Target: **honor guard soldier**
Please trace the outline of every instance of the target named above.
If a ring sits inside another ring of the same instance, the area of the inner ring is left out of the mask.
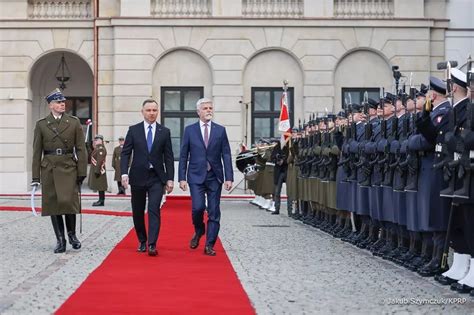
[[[450,177],[448,191],[441,191],[442,196],[452,195],[453,199],[452,218],[452,225],[450,231],[449,239],[454,252],[452,265],[450,269],[434,279],[444,285],[451,285],[452,289],[462,293],[474,292],[474,182],[470,168],[463,165],[463,155],[465,155],[467,164],[471,163],[473,157],[472,153],[473,148],[467,146],[467,138],[472,137],[473,115],[472,100],[468,99],[466,74],[457,69],[451,69],[452,87],[453,107],[449,112],[449,121],[448,132],[445,137],[447,144],[447,153],[443,160],[449,162],[445,170],[445,176]]]
[[[450,206],[450,199],[440,197],[440,191],[445,188],[446,184],[443,179],[443,174],[441,169],[436,169],[432,166],[439,160],[440,151],[438,142],[436,146],[436,137],[438,133],[443,127],[442,121],[444,116],[449,110],[451,106],[446,97],[446,84],[441,80],[434,77],[430,77],[430,86],[427,95],[427,103],[420,118],[416,122],[416,126],[420,134],[410,138],[408,143],[409,149],[422,152],[421,165],[418,183],[418,217],[421,231],[423,231],[425,246],[429,247],[433,246],[432,253],[429,261],[417,269],[418,273],[423,276],[432,276],[446,271],[441,268],[441,259],[446,231]]]
[[[112,161],[112,166],[115,171],[114,178],[114,179],[117,183],[118,189],[118,195],[123,195],[127,194],[121,182],[120,160],[120,157],[123,146],[125,140],[123,136],[118,137],[119,145],[116,147],[114,149]]]
[[[104,139],[102,135],[95,135],[93,146],[94,148],[91,154],[91,165],[89,173],[89,179],[88,183],[90,188],[95,191],[98,191],[99,195],[99,200],[93,203],[92,206],[104,206],[105,196],[105,192],[108,187],[106,173],[106,169],[105,165],[107,152],[103,143]]]
[[[289,151],[288,143],[284,143],[283,149],[279,143],[274,147],[271,155],[271,159],[274,164],[274,176],[273,180],[274,186],[274,195],[273,193],[274,208],[271,214],[276,215],[280,213],[281,197],[281,192],[283,183],[286,182],[287,177],[288,165],[287,161],[288,157]]]
[[[83,130],[79,119],[65,113],[65,97],[58,88],[45,97],[51,113],[44,118],[37,121],[34,132],[32,167],[32,186],[43,185],[42,192],[42,216],[50,216],[57,241],[54,253],[63,253],[66,249],[66,242],[63,217],[64,214],[68,239],[74,250],[81,248],[81,243],[76,236],[76,214],[80,213],[79,188],[85,178],[87,170],[87,157]]]

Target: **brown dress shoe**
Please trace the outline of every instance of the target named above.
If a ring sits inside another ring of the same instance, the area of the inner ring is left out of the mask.
[[[212,246],[205,246],[204,253],[205,255],[212,256],[216,256],[216,253]]]

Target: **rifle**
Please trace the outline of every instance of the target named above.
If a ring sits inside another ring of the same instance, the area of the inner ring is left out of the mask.
[[[368,95],[367,90],[364,94],[364,112],[367,118],[368,118],[365,124],[364,129],[364,140],[359,146],[359,162],[355,164],[357,168],[361,168],[361,172],[362,176],[358,181],[359,185],[363,187],[370,187],[372,168],[370,164],[370,155],[365,152],[365,145],[371,141],[373,131],[372,128],[372,123],[370,122],[369,111]]]
[[[394,153],[390,153],[390,146],[393,141],[398,139],[398,119],[395,115],[391,119],[391,125],[390,134],[386,138],[387,140],[384,146],[384,158],[379,163],[383,163],[384,171],[384,176],[383,181],[381,185],[385,187],[392,187],[393,185],[394,169],[389,166],[394,163],[396,158]],[[392,101],[395,105],[395,112],[396,110],[396,97],[392,97]]]
[[[401,122],[401,132],[398,140],[400,145],[397,151],[398,159],[390,166],[394,168],[394,174],[398,176],[394,176],[397,180],[394,181],[394,191],[403,192],[406,185],[407,179],[407,164],[403,163],[407,160],[407,144],[409,124],[410,121],[408,116],[407,109],[407,96],[404,92],[406,91],[404,86],[403,91],[400,96],[402,100],[402,105],[405,109],[405,114]]]
[[[404,169],[406,173],[406,177],[405,186],[403,189],[405,191],[417,191],[418,181],[418,172],[420,165],[420,157],[418,152],[409,150],[407,146],[406,159],[400,163],[400,168]],[[408,130],[407,139],[412,135],[416,134],[416,127],[415,122],[417,118],[416,97],[416,88],[410,86],[410,98],[415,100],[415,105],[414,112],[410,114],[408,122]]]
[[[350,152],[349,155],[349,160],[350,174],[348,177],[348,181],[356,181],[357,179],[357,169],[356,165],[357,157],[358,153]],[[354,111],[352,111],[352,118],[351,127],[350,125],[352,139],[353,141],[357,141],[357,128],[356,123],[354,120]],[[350,140],[349,142],[349,150],[350,148]]]
[[[474,72],[471,55],[470,57],[469,55],[467,65],[467,85],[470,89],[469,102],[467,105],[466,115],[467,115],[463,128],[461,128],[460,137],[462,140],[458,152],[462,152],[459,161],[459,167],[457,176],[462,182],[462,187],[453,193],[454,197],[466,199],[472,198],[474,196],[470,196],[472,170],[474,170],[474,150],[465,146],[466,141],[469,136],[472,136],[473,128],[474,110],[473,106],[474,90]]]
[[[349,144],[352,137],[352,130],[351,126],[348,126],[344,128],[344,142],[342,146],[342,153],[340,161],[338,162],[338,166],[342,166],[344,171],[346,174],[346,178],[343,179],[344,182],[348,181],[348,177],[350,176],[351,169],[350,165],[350,161]],[[347,118],[350,115],[352,110],[350,106],[346,104],[345,110]]]

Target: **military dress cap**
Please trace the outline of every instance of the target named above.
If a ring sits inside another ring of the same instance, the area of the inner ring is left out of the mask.
[[[293,132],[299,132],[299,129],[295,126],[290,130]]]
[[[103,135],[98,134],[94,137],[94,141],[96,139],[101,139],[103,142],[104,138]]]
[[[391,93],[388,93],[388,91],[385,95],[384,99],[384,103],[386,103],[393,104],[394,100],[398,99],[397,98],[396,96]]]
[[[451,77],[453,82],[460,86],[464,88],[467,88],[467,77],[465,73],[464,73],[460,70],[456,68],[452,68],[451,71]]]
[[[422,83],[420,87],[420,90],[416,90],[415,96],[418,97],[420,96],[425,97],[428,90],[428,86],[426,86],[426,85]]]
[[[339,111],[337,115],[338,118],[347,118],[346,112],[344,111]]]
[[[429,81],[430,79],[430,84],[429,89],[433,90],[443,95],[447,94],[446,93],[446,83],[441,80],[441,79],[431,76],[430,75]]]
[[[364,107],[362,105],[358,104],[351,104],[353,114],[354,113],[359,113],[363,112]]]
[[[379,104],[379,102],[371,98],[369,98],[367,103],[368,103],[370,108],[374,109],[378,109],[377,108]]]
[[[66,99],[60,90],[61,89],[56,88],[56,89],[52,91],[49,95],[45,97],[46,101],[49,103],[53,101],[65,101]]]
[[[333,122],[336,118],[336,115],[334,114],[328,114],[327,117],[328,120],[333,120]]]

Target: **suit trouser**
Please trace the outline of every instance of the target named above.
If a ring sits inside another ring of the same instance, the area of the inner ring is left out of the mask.
[[[216,176],[212,170],[207,172],[207,176],[205,182],[201,184],[189,184],[192,201],[192,219],[196,234],[203,235],[205,231],[205,227],[203,219],[206,208],[205,196],[207,195],[207,210],[208,216],[206,240],[206,246],[213,246],[217,240],[218,234],[220,227],[220,200],[222,187],[222,183],[218,181]]]
[[[147,242],[147,237],[144,214],[147,196],[148,194],[148,245],[156,245],[160,229],[161,222],[160,207],[163,190],[163,184],[156,173],[151,168],[146,176],[148,176],[146,186],[131,186],[131,200],[134,225],[139,242]]]

